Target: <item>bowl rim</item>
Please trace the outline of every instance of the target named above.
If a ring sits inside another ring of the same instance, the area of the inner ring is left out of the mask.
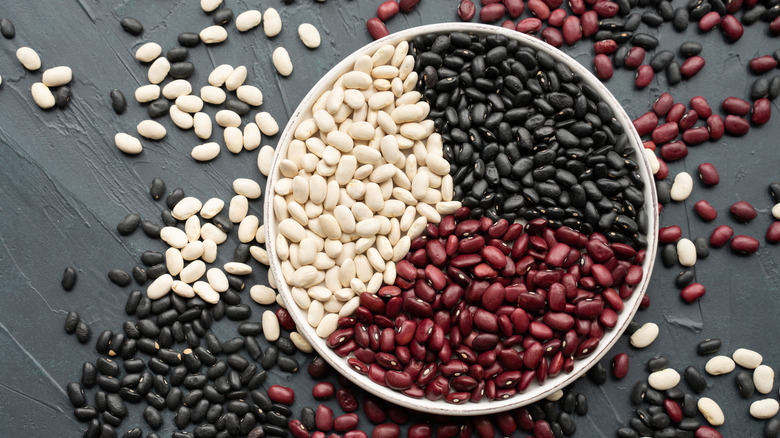
[[[277,289],[297,327],[298,332],[306,338],[317,353],[342,375],[368,392],[392,403],[422,412],[448,416],[493,414],[524,406],[542,399],[573,383],[604,357],[615,345],[631,322],[648,287],[657,252],[659,212],[653,174],[643,150],[642,141],[625,110],[604,84],[580,63],[562,51],[532,36],[493,25],[451,22],[419,26],[403,30],[367,44],[345,58],[328,71],[309,91],[293,113],[278,140],[266,186],[263,217],[266,235],[266,248],[269,255],[269,268],[276,279]],[[604,335],[595,352],[586,358],[576,361],[572,373],[562,373],[540,385],[534,380],[527,390],[505,400],[482,400],[476,403],[450,404],[443,400],[432,401],[424,397],[418,399],[378,384],[349,367],[346,360],[335,353],[307,322],[303,312],[292,299],[291,291],[282,274],[275,246],[277,222],[273,211],[274,185],[280,176],[279,163],[286,154],[295,130],[322,93],[330,89],[337,79],[352,66],[359,55],[374,53],[381,46],[413,40],[416,36],[431,33],[444,33],[461,32],[479,35],[498,34],[518,41],[523,45],[548,54],[557,62],[562,62],[582,78],[582,83],[591,86],[611,108],[616,119],[623,127],[638,158],[639,172],[644,182],[645,211],[648,215],[647,246],[645,259],[642,265],[644,275],[622,312],[618,313],[618,324]]]

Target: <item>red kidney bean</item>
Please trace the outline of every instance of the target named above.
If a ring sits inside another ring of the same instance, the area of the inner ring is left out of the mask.
[[[367,22],[367,29],[372,38],[376,40],[384,37],[389,35],[389,31],[387,29],[385,25],[380,19],[376,17],[371,17]]]
[[[355,430],[358,424],[359,420],[357,414],[353,413],[349,413],[338,416],[334,419],[333,424],[333,429],[338,432],[345,432]]]
[[[683,132],[682,138],[685,143],[692,146],[701,144],[706,141],[710,138],[710,132],[707,127],[703,126],[698,126],[700,127],[690,128]]]
[[[633,124],[637,131],[640,136],[643,136],[649,134],[657,127],[658,123],[658,118],[654,112],[648,112],[633,121]]]
[[[657,144],[661,144],[666,143],[672,140],[678,136],[679,132],[679,128],[677,122],[668,122],[663,124],[662,124],[652,131],[652,137],[653,141]]]
[[[664,144],[661,148],[660,152],[663,159],[667,161],[674,161],[679,160],[685,158],[688,154],[688,149],[685,143],[681,141],[676,141],[670,143]]]
[[[373,423],[376,424],[384,422],[388,418],[384,407],[377,399],[373,397],[365,397],[363,403],[363,408],[366,418]]]
[[[701,425],[696,429],[695,434],[695,438],[723,438],[721,434],[716,430],[710,427],[705,425]]]
[[[769,29],[771,33],[771,34],[775,36],[780,35],[780,17],[775,17],[770,24]]]
[[[604,54],[608,55],[614,53],[617,48],[617,43],[611,39],[606,40],[598,41],[594,44],[594,50],[596,54]]]
[[[639,68],[642,70],[648,70],[640,67],[645,58],[646,53],[644,48],[638,47],[632,47],[629,51],[624,60],[624,65],[626,68],[633,69]],[[652,70],[651,66],[645,66]],[[643,73],[646,75],[648,73]]]
[[[417,5],[421,0],[399,0],[399,6],[400,10],[407,13],[412,11]]]
[[[343,435],[343,438],[368,438],[368,436],[365,432],[357,430],[350,430]],[[334,434],[333,434],[329,436],[329,438],[333,438],[334,436],[338,438],[338,435]]]
[[[690,103],[691,108],[695,110],[700,117],[706,118],[712,115],[712,110],[705,98],[701,96],[698,96],[691,98]]]
[[[778,63],[774,57],[770,55],[763,56],[751,59],[749,63],[750,68],[753,73],[757,74],[761,74],[771,70],[777,67]]]
[[[666,115],[674,104],[674,100],[670,93],[663,93],[657,98],[652,107],[652,111],[659,117]]]
[[[562,32],[556,28],[552,27],[547,27],[542,30],[541,35],[545,42],[546,42],[554,47],[558,48],[562,47],[564,42]]]
[[[433,436],[432,433],[431,426],[423,423],[413,424],[413,425],[409,427],[408,432],[408,438],[430,438]]]
[[[567,45],[573,45],[577,42],[582,39],[583,35],[580,18],[574,15],[569,15],[571,16],[566,17],[562,25],[562,32],[564,40]]]
[[[525,4],[523,0],[503,0],[502,4],[503,3],[506,8],[507,12],[512,19],[516,18],[520,16],[523,12],[525,8]]]
[[[729,210],[736,220],[740,222],[745,223],[757,217],[757,212],[749,202],[745,201],[740,201],[733,204],[732,205]]]
[[[714,229],[710,237],[710,244],[715,247],[720,247],[724,245],[729,242],[734,234],[734,232],[732,228],[726,225],[721,225]]]
[[[768,228],[766,234],[766,238],[769,243],[776,243],[780,242],[780,221],[774,221]]]
[[[581,16],[586,12],[586,6],[584,0],[569,0],[568,2],[569,8],[574,15]]]
[[[332,383],[326,382],[319,382],[313,387],[312,392],[313,397],[318,400],[323,400],[331,398],[335,393],[335,387]]]
[[[751,107],[750,103],[742,99],[735,97],[731,96],[724,99],[721,105],[724,111],[730,114],[738,116],[743,116],[747,115],[750,111]]]
[[[612,371],[613,375],[616,379],[620,379],[624,378],[627,374],[629,365],[629,356],[625,353],[620,353],[613,358],[612,365]]]
[[[380,424],[375,427],[372,432],[371,438],[398,438],[401,434],[400,428],[397,424],[391,423],[383,423],[385,424]]]
[[[696,212],[702,220],[709,222],[713,220],[717,217],[717,212],[715,208],[705,200],[700,200],[693,206]]]
[[[295,394],[293,388],[286,387],[279,385],[273,385],[267,389],[268,395],[270,399],[274,402],[281,403],[287,405],[292,405],[295,399]]]
[[[698,172],[699,176],[703,183],[707,186],[713,186],[719,184],[719,175],[715,166],[710,163],[703,163],[698,166]]]
[[[716,140],[721,139],[725,132],[725,126],[723,120],[721,116],[717,114],[713,114],[707,118],[707,128],[710,133],[710,140]]]
[[[580,16],[581,25],[584,37],[589,37],[593,35],[598,31],[599,19],[598,15],[594,10],[589,10]]]
[[[528,0],[528,8],[531,13],[538,18],[543,21],[548,19],[550,14],[550,7],[541,0]]]
[[[598,14],[600,18],[611,18],[616,16],[619,10],[618,4],[614,2],[605,0],[598,0],[592,5],[592,9]]]
[[[399,11],[399,3],[395,0],[387,0],[379,5],[377,9],[377,17],[384,22],[395,16]]]
[[[744,235],[736,235],[731,241],[731,249],[736,252],[743,254],[751,254],[756,252],[759,248],[759,244],[758,240],[752,237]]]
[[[685,131],[693,127],[693,126],[698,120],[698,114],[695,110],[691,109],[684,114],[678,123],[680,131]]]
[[[611,78],[613,74],[613,66],[611,60],[606,55],[602,54],[597,54],[594,59],[594,65],[596,73],[598,78],[602,80],[607,80]]]
[[[303,425],[300,420],[295,419],[288,422],[288,429],[292,432],[293,437],[298,438],[308,438],[311,436],[307,430]]]
[[[503,17],[505,13],[505,8],[503,4],[495,3],[483,6],[480,11],[479,16],[480,21],[484,23],[489,23],[494,22],[498,20]]]
[[[749,125],[747,120],[743,118],[739,117],[735,115],[727,115],[725,119],[724,125],[725,131],[729,134],[733,136],[742,136],[746,134],[749,130]]]
[[[336,393],[336,398],[339,405],[345,412],[353,412],[357,410],[358,406],[357,400],[351,390],[347,388],[341,388]]]
[[[513,30],[515,29],[515,25],[513,21],[507,19],[501,24],[501,28],[502,27],[509,30]]]
[[[719,13],[715,11],[713,11],[704,15],[699,21],[699,29],[705,32],[710,30],[721,23],[721,17]]]
[[[565,9],[555,9],[551,11],[549,18],[548,16],[547,22],[548,26],[558,27],[562,26],[567,14]]]
[[[674,103],[671,107],[666,115],[666,121],[675,123],[679,122],[685,113],[686,109],[685,105],[681,103]]]
[[[743,1],[744,0],[734,0],[727,2],[726,8],[726,12],[730,14],[733,14],[737,12],[742,7]]]
[[[763,98],[755,100],[751,113],[751,120],[754,124],[759,125],[765,124],[770,120],[771,114],[771,105],[770,101],[766,98]]]
[[[726,14],[722,19],[720,24],[723,34],[730,40],[728,41],[734,42],[740,39],[744,33],[744,29],[741,23],[731,14]]]
[[[697,55],[686,59],[683,63],[680,68],[680,73],[686,78],[690,78],[696,75],[705,65],[705,61],[703,57]]]
[[[516,27],[516,31],[524,33],[534,33],[542,29],[542,21],[539,19],[534,17],[530,17],[521,20],[517,23]]]
[[[706,291],[703,285],[699,283],[693,283],[683,288],[680,294],[681,298],[687,303],[691,303],[704,296]]]

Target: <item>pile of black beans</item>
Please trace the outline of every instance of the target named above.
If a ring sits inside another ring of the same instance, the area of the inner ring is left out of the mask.
[[[431,107],[430,116],[444,141],[444,153],[451,165],[455,198],[471,209],[472,216],[507,220],[545,218],[553,228],[568,226],[587,234],[596,231],[603,233],[610,241],[626,243],[639,248],[646,247],[647,220],[643,211],[643,181],[638,172],[638,162],[622,125],[615,119],[612,107],[601,99],[597,92],[564,65],[545,53],[536,51],[501,35],[482,37],[455,32],[448,35],[429,34],[415,38],[413,45],[419,79],[418,89]]]

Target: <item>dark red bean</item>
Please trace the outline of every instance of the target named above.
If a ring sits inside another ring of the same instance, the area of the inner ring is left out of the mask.
[[[703,57],[699,56],[692,56],[694,57],[687,58],[680,67],[680,71],[684,78],[690,78],[696,75],[705,65],[705,61]]]
[[[554,47],[559,48],[563,46],[564,42],[563,36],[560,30],[556,28],[552,27],[545,27],[541,33],[543,40]]]
[[[680,294],[681,298],[687,303],[691,303],[705,295],[706,291],[703,285],[699,283],[693,283],[683,288]]]
[[[744,33],[744,29],[741,23],[731,14],[726,14],[728,15],[723,16],[722,20],[720,24],[722,30],[724,34],[729,40],[729,41],[734,42],[740,39]]]
[[[398,438],[401,434],[400,426],[396,424],[392,423],[384,423],[376,426],[372,431],[371,438]]]
[[[745,201],[740,201],[733,204],[732,205],[729,210],[736,220],[744,223],[748,222],[756,217],[757,213],[753,206],[749,202]]]
[[[458,16],[464,21],[471,21],[476,13],[476,8],[472,0],[461,0],[461,1],[457,10]]]
[[[550,14],[550,8],[546,3],[541,0],[529,0],[528,4],[528,8],[531,13],[538,18],[543,21],[548,19]]]
[[[288,428],[291,432],[294,438],[309,438],[310,434],[303,425],[300,420],[294,419],[295,420],[290,420],[288,424]]]
[[[685,105],[681,103],[674,103],[671,107],[666,115],[666,121],[675,123],[679,122],[685,113],[686,109]]]
[[[592,9],[598,14],[600,18],[611,18],[616,16],[619,11],[619,7],[617,3],[611,1],[603,0],[598,0],[592,5]]]
[[[524,33],[534,33],[542,29],[542,22],[539,18],[531,17],[530,18],[526,18],[519,21],[516,26],[516,31]]]
[[[603,80],[607,80],[611,78],[613,74],[613,66],[611,60],[606,55],[602,54],[597,54],[594,59],[594,65],[596,73],[599,79]]]
[[[413,425],[409,427],[408,432],[408,438],[430,438],[433,436],[431,427],[429,424],[419,423]]]
[[[679,128],[677,122],[668,122],[659,126],[653,130],[652,135],[652,139],[657,145],[666,143],[672,140],[678,136],[679,132]]]
[[[659,229],[659,243],[674,243],[678,241],[681,237],[681,229],[678,225],[663,227]]]
[[[513,30],[515,29],[515,25],[513,21],[511,20],[506,20],[501,24],[501,28],[502,27],[509,30]]]
[[[346,388],[341,388],[336,393],[336,398],[339,405],[345,412],[353,412],[357,410],[358,406],[358,402],[352,391]]]
[[[333,429],[338,432],[345,432],[355,430],[358,424],[359,420],[358,415],[354,413],[349,413],[338,416],[334,419],[333,424]]]
[[[768,228],[766,234],[766,238],[769,243],[776,243],[780,242],[780,221],[774,221]]]
[[[714,229],[710,237],[710,244],[715,247],[721,247],[728,243],[734,234],[734,232],[732,228],[726,225],[721,225]]]
[[[525,4],[523,0],[503,0],[503,3],[506,8],[507,12],[512,19],[517,18],[522,14],[525,9]]]
[[[591,10],[586,12],[580,17],[581,25],[584,37],[589,37],[595,34],[598,30],[599,23],[599,19],[598,14],[594,11]]]
[[[662,158],[667,161],[675,161],[684,158],[688,155],[688,149],[685,143],[680,141],[677,141],[669,143],[663,145],[660,150]]]
[[[690,103],[691,108],[695,110],[700,117],[706,118],[712,115],[712,110],[710,106],[704,97],[700,96],[695,97],[691,98]]]
[[[654,76],[654,72],[652,68],[648,65],[643,65],[638,68],[635,80],[635,84],[638,88],[642,88],[646,87],[652,83]]]
[[[778,62],[773,56],[769,55],[765,55],[760,57],[754,58],[748,63],[752,72],[756,74],[761,74],[771,70],[777,67]]]
[[[343,438],[368,438],[368,436],[365,432],[358,430],[350,430],[343,435]],[[332,437],[335,435],[336,437],[339,435],[334,434],[330,436]]]
[[[730,14],[733,14],[737,12],[742,7],[743,1],[744,0],[732,0],[728,2],[727,3],[726,8],[726,12]]]
[[[769,28],[772,35],[780,35],[780,16],[779,16],[772,20],[770,24]]]
[[[390,35],[384,23],[380,19],[376,17],[371,17],[367,22],[367,29],[372,38],[376,40],[384,37]]]
[[[691,109],[683,115],[678,123],[680,132],[682,132],[687,130],[693,127],[698,120],[698,114],[695,110]]]
[[[268,396],[273,402],[280,403],[287,405],[292,405],[295,399],[295,394],[293,388],[286,387],[279,385],[273,385],[268,388]]]
[[[384,22],[395,16],[400,10],[398,2],[395,0],[387,0],[379,5],[377,9],[377,17]]]
[[[548,26],[557,27],[561,27],[567,15],[566,10],[562,9],[551,9],[551,13],[547,20]]]
[[[700,200],[694,205],[694,209],[701,219],[708,222],[714,220],[717,216],[717,212],[715,208],[705,200]]]
[[[770,119],[771,115],[771,102],[766,98],[761,98],[754,102],[751,114],[751,121],[755,124],[759,125],[767,123]]]
[[[719,175],[715,166],[710,163],[703,163],[698,166],[698,172],[699,176],[703,183],[707,186],[713,186],[719,184]]]
[[[312,390],[312,394],[314,398],[319,400],[323,400],[327,399],[331,397],[335,394],[335,387],[332,383],[326,382],[320,382],[315,384]]]
[[[617,48],[617,43],[611,39],[606,40],[598,41],[594,44],[594,50],[596,54],[604,54],[608,55],[614,53]]]
[[[721,17],[719,13],[715,11],[713,11],[704,15],[699,21],[699,29],[705,32],[710,30],[721,23]]]
[[[713,114],[707,118],[707,128],[710,133],[710,140],[717,140],[722,138],[725,132],[725,127],[723,119],[719,114]]]
[[[743,116],[747,115],[751,111],[751,107],[750,103],[742,99],[735,97],[731,96],[724,99],[721,105],[724,111],[728,112],[727,113],[739,116]]]
[[[400,10],[407,13],[412,11],[417,5],[422,0],[399,0],[399,6]]]
[[[746,134],[749,130],[749,124],[747,120],[741,117],[731,114],[726,116],[724,123],[725,131],[729,134],[733,136],[742,136]]]
[[[743,235],[737,235],[732,239],[731,244],[731,249],[736,252],[744,254],[751,254],[756,252],[759,248],[759,241],[756,239],[749,236]]]
[[[497,3],[482,6],[479,15],[479,20],[483,23],[490,23],[496,21],[505,16],[505,8],[503,4]]]
[[[562,32],[564,40],[567,45],[573,45],[580,40],[581,40],[583,35],[580,18],[574,15],[572,15],[565,18],[563,22],[562,28]]]
[[[612,366],[612,370],[613,376],[617,379],[622,379],[627,375],[629,367],[629,356],[625,353],[620,353],[613,358]]]
[[[662,93],[654,103],[652,107],[652,111],[659,117],[665,116],[669,111],[674,104],[674,100],[670,93]]]
[[[710,132],[707,127],[703,126],[698,126],[700,127],[690,128],[683,132],[682,138],[685,143],[692,146],[701,144],[710,139]]]
[[[703,425],[698,427],[695,432],[695,438],[723,438],[721,434],[717,430],[705,425]]]
[[[631,69],[642,68],[640,67],[645,58],[646,53],[644,48],[640,47],[632,47],[629,51],[624,60],[624,67]],[[648,67],[652,70],[651,66],[646,66]],[[643,73],[646,75],[648,73]]]

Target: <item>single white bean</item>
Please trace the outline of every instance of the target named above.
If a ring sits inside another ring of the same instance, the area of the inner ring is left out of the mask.
[[[166,129],[159,123],[153,120],[144,120],[137,125],[137,131],[140,136],[153,140],[159,140],[165,137],[166,133]]]
[[[238,15],[235,20],[236,28],[241,32],[245,32],[250,30],[258,26],[262,21],[262,13],[257,10],[247,10]]]
[[[697,404],[699,410],[711,426],[721,426],[725,421],[725,417],[719,405],[713,400],[707,397],[701,397]]]
[[[321,40],[320,35],[317,29],[312,25],[308,23],[304,23],[299,26],[298,31],[299,36],[304,45],[309,48],[316,48],[320,46]]]
[[[124,133],[117,133],[114,138],[116,147],[121,151],[128,154],[139,154],[143,150],[140,140],[128,134]]]
[[[739,348],[732,353],[732,358],[736,364],[749,369],[754,369],[762,363],[763,359],[762,355],[755,351],[744,348]]]
[[[223,26],[213,25],[202,30],[199,35],[201,40],[204,44],[217,44],[222,42],[226,40],[228,35],[226,30]]]
[[[285,77],[290,75],[293,71],[293,67],[288,51],[283,47],[279,47],[274,50],[272,57],[272,61],[274,66],[278,73]]]
[[[33,99],[38,106],[43,109],[49,109],[55,106],[55,98],[49,88],[44,84],[40,82],[35,82],[31,87],[31,92]]]
[[[694,266],[696,262],[697,258],[696,250],[695,246],[691,240],[686,238],[681,238],[677,243],[677,250],[679,263],[683,266],[688,267]]]
[[[772,368],[766,365],[759,365],[754,371],[753,376],[753,381],[757,391],[762,394],[768,394],[773,389],[774,383],[774,372]]]
[[[659,333],[659,328],[657,324],[649,322],[640,327],[635,333],[631,335],[630,340],[631,345],[637,348],[645,348],[651,344],[657,337]]]
[[[162,47],[158,44],[153,42],[149,42],[141,46],[136,50],[135,55],[136,59],[141,62],[151,62],[155,60],[162,52]]]
[[[715,376],[720,375],[727,374],[735,369],[735,363],[732,359],[727,356],[720,355],[712,358],[706,363],[705,367],[705,371],[711,375]]]
[[[209,142],[194,147],[191,152],[191,156],[197,161],[203,162],[212,160],[218,156],[220,151],[220,145],[215,142]]]
[[[759,419],[767,419],[771,418],[777,414],[780,409],[780,405],[777,400],[771,399],[764,399],[753,402],[750,407],[750,413],[754,418]]]
[[[265,34],[269,37],[273,37],[277,35],[281,32],[282,28],[282,21],[280,16],[277,10],[273,8],[268,8],[265,12],[264,17],[265,21],[264,26],[264,30]]]
[[[41,61],[39,56],[35,50],[27,46],[19,48],[16,52],[16,56],[19,61],[27,70],[32,71],[37,71],[41,66]]]

